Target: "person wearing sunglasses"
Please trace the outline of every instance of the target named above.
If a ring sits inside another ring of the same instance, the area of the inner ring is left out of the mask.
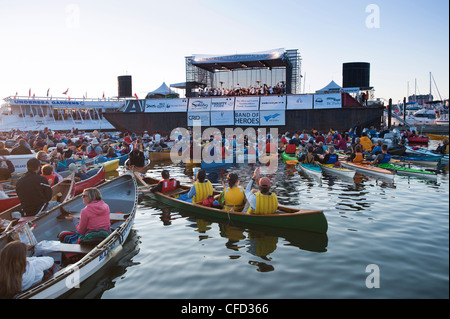
[[[79,219],[69,213],[65,218],[74,222],[75,224],[76,232],[61,232],[59,238],[61,242],[68,243],[75,243],[86,242],[90,240],[95,241],[106,238],[110,233],[110,210],[109,205],[104,202],[100,191],[95,187],[93,187],[84,189],[82,196],[83,202],[86,206],[81,211]]]

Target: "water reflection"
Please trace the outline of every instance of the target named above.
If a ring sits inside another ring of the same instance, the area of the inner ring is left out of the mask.
[[[122,278],[127,271],[127,268],[140,264],[137,262],[133,262],[133,257],[139,253],[139,248],[140,238],[135,229],[131,229],[129,236],[116,256],[107,264],[88,279],[80,284],[80,288],[73,289],[60,298],[65,299],[100,299],[104,292],[115,287],[115,282],[118,278]]]

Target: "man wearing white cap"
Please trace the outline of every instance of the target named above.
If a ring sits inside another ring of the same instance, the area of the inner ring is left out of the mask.
[[[87,148],[88,157],[91,158],[96,156],[102,153],[102,149],[96,137],[91,140],[91,143]]]

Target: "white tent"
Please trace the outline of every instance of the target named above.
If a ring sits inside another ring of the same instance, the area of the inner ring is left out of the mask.
[[[320,90],[316,90],[316,93],[337,92],[341,92],[342,87],[340,86],[332,80],[329,84]]]
[[[316,93],[337,93],[341,92],[354,93],[359,93],[360,89],[361,88],[355,87],[353,87],[343,88],[336,83],[332,80],[329,84],[320,90],[317,90]]]
[[[163,96],[174,95],[178,95],[178,93],[172,90],[167,86],[165,82],[163,82],[163,84],[157,89],[147,94],[147,97],[154,96]]]

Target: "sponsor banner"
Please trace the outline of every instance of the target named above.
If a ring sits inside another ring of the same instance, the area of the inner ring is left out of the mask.
[[[266,110],[285,110],[286,106],[286,96],[278,96],[275,95],[271,96],[262,96],[260,99],[260,109],[261,111]]]
[[[311,94],[308,94],[304,95],[291,95],[287,96],[287,109],[289,110],[293,110],[312,109],[313,107],[313,95]]]
[[[198,112],[210,111],[211,103],[211,98],[191,98],[193,99],[189,99],[189,111]]]
[[[190,126],[194,126],[194,121],[201,121],[201,126],[210,126],[210,112],[194,112],[188,111],[187,116],[187,125]]]
[[[258,111],[259,109],[259,104],[260,98],[258,97],[236,97],[235,102],[235,111]]]
[[[148,99],[146,100],[145,101],[145,108],[144,112],[152,112],[150,113],[159,112],[165,112],[166,108],[166,101],[163,99]]]
[[[259,126],[260,124],[260,112],[258,111],[235,111],[234,114],[234,124],[237,126]]]
[[[144,110],[145,104],[145,100],[127,100],[125,106],[125,111],[123,112],[141,112]]]
[[[166,112],[186,112],[187,110],[187,103],[188,99],[165,99],[166,107]]]
[[[221,126],[234,125],[234,111],[212,111],[211,110],[210,115],[211,126]]]
[[[211,101],[211,106],[210,110],[213,111],[233,111],[234,109],[234,102],[235,98],[233,97],[222,97],[220,98],[212,98]]]
[[[276,126],[285,125],[285,111],[283,110],[274,110],[270,111],[260,111],[260,125],[263,126]]]
[[[342,104],[341,93],[333,93],[331,94],[315,94],[314,97],[314,109],[320,109],[337,108],[341,108]]]

